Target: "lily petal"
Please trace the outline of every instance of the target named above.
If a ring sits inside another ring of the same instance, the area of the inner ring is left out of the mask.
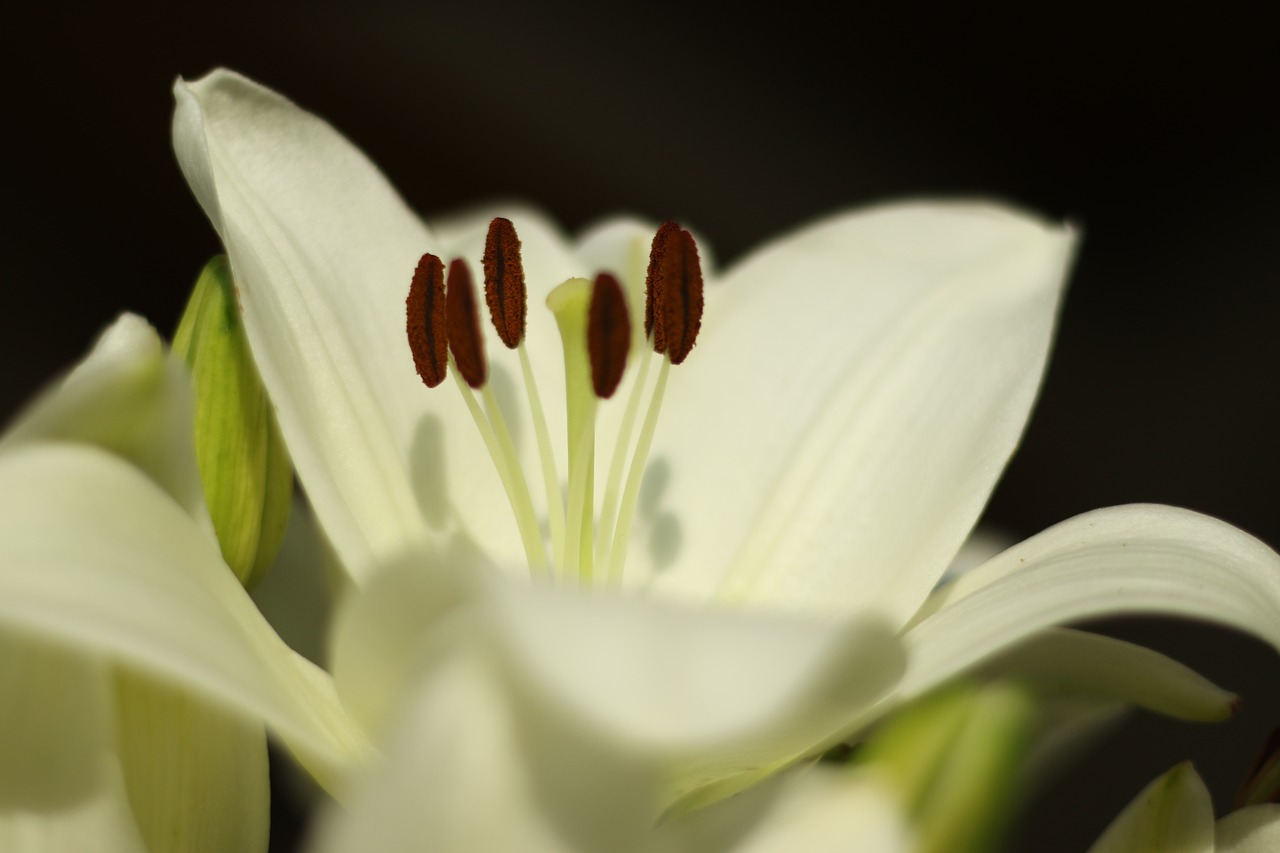
[[[1262,804],[1245,808],[1232,813],[1218,821],[1215,836],[1215,853],[1271,853],[1280,848],[1280,804]]]
[[[60,853],[69,849],[108,853],[144,853],[145,849],[130,810],[119,767],[113,756],[112,708],[106,664],[39,641],[28,640],[4,631],[0,636],[0,752],[0,848],[9,853]]]
[[[193,450],[192,397],[185,369],[169,357],[159,336],[147,322],[134,314],[123,314],[104,331],[84,360],[22,412],[0,440],[0,451],[32,441],[69,441],[95,445],[132,462],[165,490],[194,518],[212,534]]]
[[[834,621],[676,608],[656,602],[497,580],[472,583],[409,565],[398,571],[385,571],[348,605],[339,621],[334,664],[336,683],[349,708],[376,730],[401,699],[403,685],[414,683],[428,667],[477,641],[496,654],[527,703],[557,709],[546,717],[579,721],[580,725],[607,733],[613,742],[663,762],[672,801],[690,791],[747,770],[791,761],[829,739],[891,690],[904,664],[899,646],[888,628],[874,619]]]
[[[1043,696],[1070,697],[1083,700],[1134,704],[1155,712],[1180,719],[1205,722],[1226,720],[1239,708],[1239,697],[1219,687],[1189,668],[1153,650],[1105,636],[1067,629],[1048,629],[1033,636],[984,665],[983,673],[997,677],[1012,678],[1030,686]]]
[[[812,610],[838,611],[873,604],[893,623],[904,623],[946,568],[972,527],[1022,431],[1042,373],[1061,287],[1075,241],[1072,233],[989,203],[916,203],[883,206],[827,219],[765,247],[726,272],[719,286],[708,289],[704,327],[696,351],[673,378],[650,464],[667,464],[672,473],[662,506],[682,521],[678,558],[657,583],[675,594]],[[646,549],[638,547],[629,557],[642,560]]]
[[[854,849],[883,853],[905,853],[914,849],[901,806],[873,774],[829,770],[820,766],[805,770],[792,778],[785,779],[775,801],[767,805],[764,816],[749,832],[742,842],[732,847],[733,853],[789,853],[794,850],[809,853],[843,853]],[[663,847],[662,850],[703,851],[709,849],[697,839],[683,847]],[[736,798],[702,811],[734,807]],[[684,829],[677,821],[663,828],[674,833]],[[681,819],[687,822],[704,819],[701,811]],[[757,803],[751,802],[747,806],[758,808]]]
[[[198,81],[175,85],[174,145],[187,180],[223,240],[238,285],[246,332],[297,470],[322,526],[357,584],[375,566],[422,545],[448,550],[463,541],[501,565],[524,566],[525,553],[512,513],[494,510],[507,504],[502,484],[462,397],[452,388],[426,390],[415,373],[405,335],[405,298],[414,267],[423,251],[467,259],[478,267],[487,223],[494,211],[513,218],[521,238],[530,294],[528,353],[538,375],[555,376],[560,360],[558,334],[542,300],[552,287],[582,270],[568,243],[544,217],[526,208],[487,210],[441,222],[444,240],[431,235],[366,157],[326,123],[277,94],[222,69]],[[529,471],[538,470],[534,438],[525,416],[517,361],[504,358],[490,329],[491,381]],[[552,434],[564,434],[563,386],[548,381],[540,388]],[[542,490],[534,488],[534,506],[545,510]]]
[[[1280,556],[1256,539],[1230,525],[1193,512],[1159,505],[1134,505],[1094,511],[1066,521],[1010,549],[951,584],[930,601],[933,611],[904,634],[911,656],[901,689],[905,696],[917,695],[994,653],[1023,641],[1045,627],[1077,620],[1124,613],[1146,613],[1184,616],[1220,623],[1255,635],[1280,650]],[[1099,677],[1103,686],[1118,676],[1103,667]]]
[[[186,689],[228,709],[268,723],[324,784],[332,784],[338,771],[366,757],[363,735],[340,707],[328,676],[285,646],[267,624],[220,557],[218,548],[169,496],[131,465],[94,447],[34,443],[0,453],[0,628],[106,654],[163,682]]]
[[[270,794],[265,731],[260,722],[249,721],[144,676],[122,671],[115,676],[115,693],[120,754],[133,813],[150,850],[175,853],[266,853],[268,842]]]
[[[320,828],[315,853],[353,853],[370,850],[398,853],[427,849],[447,853],[482,850],[500,853],[591,850],[632,851],[649,828],[653,778],[642,769],[617,760],[607,744],[590,736],[557,738],[551,741],[532,739],[522,723],[525,710],[486,660],[472,651],[451,657],[409,693],[394,722],[382,765],[355,791],[349,811],[330,810]],[[535,746],[550,752],[539,779],[521,759]]]
[[[303,484],[348,570],[359,578],[374,561],[425,539],[425,526],[407,476],[407,461],[415,427],[426,411],[426,395],[413,370],[403,329],[405,293],[418,257],[436,244],[372,163],[326,124],[278,95],[229,71],[216,71],[199,81],[175,83],[174,144],[183,173],[225,245],[237,284],[248,339]]]

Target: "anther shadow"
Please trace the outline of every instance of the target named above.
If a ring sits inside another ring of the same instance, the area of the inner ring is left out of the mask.
[[[445,446],[444,425],[438,416],[428,413],[420,418],[413,433],[409,454],[409,465],[411,486],[420,512],[430,528],[437,531],[443,530],[449,521],[450,506],[445,467]]]
[[[409,452],[409,465],[412,490],[419,510],[429,529],[437,535],[432,542],[433,558],[463,565],[482,561],[484,552],[460,523],[454,509],[446,473],[447,448],[443,421],[436,415],[429,413],[420,418],[414,430]]]
[[[683,538],[682,527],[676,514],[662,507],[672,479],[672,467],[669,461],[663,458],[651,459],[645,469],[644,476],[637,499],[637,514],[643,522],[647,549],[655,571],[663,571],[674,563],[679,554]]]
[[[489,381],[511,435],[512,440],[517,448],[521,447],[525,419],[523,416],[525,412],[521,402],[517,381],[512,375],[511,371],[501,366],[490,364]]]

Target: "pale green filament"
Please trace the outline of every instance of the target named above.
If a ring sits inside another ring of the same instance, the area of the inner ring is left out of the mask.
[[[555,316],[561,336],[564,356],[568,436],[569,484],[565,547],[563,566],[568,575],[576,574],[585,585],[590,583],[592,574],[594,530],[594,432],[597,401],[591,381],[591,368],[586,344],[588,312],[593,284],[585,279],[573,278],[558,286],[548,295],[547,304]]]
[[[651,401],[634,452],[618,516],[617,527],[610,550],[608,569],[608,577],[610,585],[620,584],[629,540],[630,530],[640,485],[643,478],[663,399],[671,365],[670,360],[663,356],[661,365]]]
[[[483,391],[492,417],[496,418],[501,438],[495,432],[494,427],[481,409],[471,389],[462,378],[455,364],[451,364],[454,379],[480,432],[501,479],[517,523],[530,567],[536,577],[545,577],[547,573],[545,552],[526,483],[507,428],[487,383]]]
[[[630,445],[640,401],[649,370],[651,359],[643,346],[645,342],[642,337],[640,347],[634,348],[641,353],[639,370],[631,389],[613,452],[601,510],[596,556],[598,565],[608,565],[611,540],[617,520],[618,502],[626,453]]]
[[[562,566],[564,561],[565,519],[564,499],[555,463],[547,422],[526,349],[522,339],[517,348],[538,446],[545,485],[549,524],[552,542],[552,561],[554,566]]]

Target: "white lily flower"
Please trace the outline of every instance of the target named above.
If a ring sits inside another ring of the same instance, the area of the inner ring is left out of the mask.
[[[678,368],[642,350],[639,321],[618,401],[598,404],[590,441],[571,377],[585,359],[585,340],[562,337],[542,301],[555,285],[605,269],[619,274],[637,317],[651,227],[630,220],[606,224],[571,244],[534,213],[508,209],[423,225],[361,153],[323,122],[250,81],[224,71],[176,87],[175,146],[186,177],[226,245],[253,354],[317,518],[357,586],[334,640],[335,680],[294,655],[270,630],[223,563],[203,524],[156,472],[95,448],[42,440],[0,453],[0,628],[88,647],[271,727],[335,794],[374,738],[419,744],[416,784],[460,804],[430,824],[442,849],[481,847],[495,839],[484,816],[509,816],[508,839],[539,838],[552,848],[639,849],[658,815],[717,798],[854,732],[898,704],[1059,622],[1116,612],[1171,612],[1233,624],[1280,646],[1280,557],[1226,524],[1167,507],[1126,507],[1075,518],[1005,552],[931,597],[930,592],[970,531],[1021,432],[1040,380],[1073,235],[991,203],[908,203],[837,216],[774,243],[713,279],[697,350]],[[407,282],[424,251],[477,263],[495,212],[515,223],[531,297],[523,353],[505,354],[486,330],[492,380],[479,402],[465,389],[422,387],[403,333]],[[1096,646],[1066,632],[1041,639],[1050,661],[1101,697],[1159,705],[1184,716],[1211,718],[1227,714],[1233,698],[1169,661],[1116,644],[1117,663],[1089,677]],[[494,739],[456,743],[463,721],[479,721]],[[535,380],[541,405],[520,405],[527,374]],[[500,410],[512,436],[509,448],[493,415]]]
[[[337,683],[354,714],[375,730],[436,638],[435,617],[449,611],[493,638],[501,658],[591,721],[671,760],[672,796],[809,753],[899,702],[1056,622],[1121,612],[1171,612],[1223,621],[1280,644],[1280,559],[1254,539],[1203,516],[1163,507],[1127,507],[1081,516],[1001,554],[931,599],[929,593],[969,533],[1021,432],[1041,375],[1074,235],[1007,209],[984,203],[909,203],[833,217],[759,250],[709,283],[698,349],[678,368],[646,352],[636,319],[630,371],[613,402],[600,404],[592,438],[580,439],[582,337],[563,338],[542,302],[562,282],[610,269],[625,283],[637,319],[651,227],[629,220],[608,223],[571,244],[535,213],[495,210],[425,225],[407,209],[375,167],[330,127],[279,96],[227,71],[176,88],[175,145],[183,171],[226,246],[240,289],[247,333],[304,486],[333,544],[364,593],[353,605],[335,661]],[[401,329],[407,277],[425,251],[480,266],[496,213],[510,220],[519,234],[529,306],[518,349],[483,323],[491,379],[477,401],[466,388],[422,388]],[[1116,666],[1097,674],[1097,688],[1138,696],[1188,682],[1170,667]],[[1044,639],[1059,657],[1088,660],[1097,652],[1073,634]],[[1206,716],[1227,714],[1232,697],[1196,684]],[[456,581],[450,570],[477,563],[517,569],[509,582],[480,570]],[[628,465],[644,474],[647,495],[631,513],[629,499]],[[377,579],[372,568],[407,555],[409,568]],[[901,681],[892,632],[911,652]],[[578,579],[574,584],[526,584],[527,575]],[[708,756],[707,738],[734,743]],[[608,584],[636,594],[624,598],[599,590]]]

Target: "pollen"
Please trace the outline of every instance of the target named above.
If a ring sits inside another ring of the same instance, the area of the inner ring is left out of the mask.
[[[600,273],[595,280],[588,311],[587,343],[594,392],[598,398],[609,399],[615,392],[624,374],[631,336],[631,325],[624,293],[617,279],[612,274]]]
[[[465,261],[461,259],[454,259],[449,266],[446,292],[445,309],[448,345],[458,372],[471,388],[478,389],[486,384],[488,368],[476,301],[476,295],[470,271]]]
[[[646,333],[651,339],[655,352],[665,353],[673,366],[682,363],[694,346],[700,327],[703,308],[703,279],[696,244],[691,234],[669,220],[660,227],[653,240],[646,282]]]
[[[448,355],[447,345],[445,281],[443,263],[437,256],[426,252],[421,258],[414,272],[406,303],[407,323],[407,336],[417,372],[428,387],[435,388],[446,378]]]
[[[499,337],[507,348],[515,349],[524,338],[527,307],[526,287],[521,254],[521,245],[513,225],[508,219],[499,217],[492,220],[487,235],[483,260],[485,295],[491,319]]]

